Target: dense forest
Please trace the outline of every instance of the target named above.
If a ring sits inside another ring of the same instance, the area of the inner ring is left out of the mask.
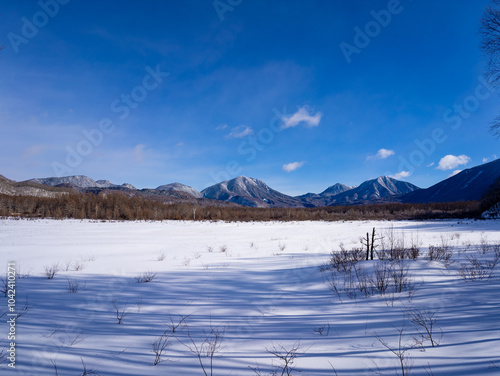
[[[329,221],[383,219],[392,220],[417,219],[464,218],[472,218],[480,215],[481,202],[469,202],[412,204],[388,203],[365,205],[337,206],[314,208],[261,208],[239,207],[204,207],[191,204],[169,204],[150,199],[139,197],[128,197],[119,193],[108,194],[76,193],[71,193],[53,197],[17,196],[0,194],[0,216],[4,217],[65,219],[66,218],[106,220],[218,220],[229,221],[269,221],[273,220],[286,221],[322,220]]]

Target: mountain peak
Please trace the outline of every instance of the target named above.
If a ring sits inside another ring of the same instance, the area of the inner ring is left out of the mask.
[[[178,182],[173,182],[175,183],[165,184],[167,185],[162,185],[156,188],[156,190],[165,191],[175,191],[187,193],[192,196],[196,198],[200,198],[203,196],[200,192],[193,188],[189,186],[182,184]]]

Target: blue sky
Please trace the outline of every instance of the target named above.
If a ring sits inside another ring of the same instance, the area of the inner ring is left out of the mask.
[[[258,178],[288,195],[318,192],[337,182],[352,185],[382,175],[396,176],[425,188],[460,170],[497,157],[498,141],[488,133],[489,122],[498,114],[500,98],[483,83],[482,72],[484,63],[479,48],[478,24],[487,0],[452,1],[318,1],[202,0],[133,2],[46,0],[37,2],[3,2],[0,9],[1,44],[6,47],[0,54],[0,174],[15,180],[49,176],[81,174],[118,183],[128,182],[138,187],[152,187],[178,181],[200,190],[218,181],[242,175]]]

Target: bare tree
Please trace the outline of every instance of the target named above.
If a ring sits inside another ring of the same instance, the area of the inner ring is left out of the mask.
[[[487,61],[486,74],[491,84],[498,87],[500,83],[500,0],[491,0],[490,5],[485,10],[483,14],[479,31],[482,38],[481,45],[481,49]],[[500,139],[500,115],[492,123],[490,129],[491,133]]]

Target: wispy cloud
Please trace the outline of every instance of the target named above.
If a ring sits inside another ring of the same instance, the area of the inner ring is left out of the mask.
[[[309,108],[309,106],[302,106],[293,115],[289,116],[285,116],[282,118],[283,122],[283,129],[294,127],[302,124],[307,127],[313,127],[318,126],[320,122],[322,117],[322,113],[320,112],[313,113],[312,109]]]
[[[139,163],[143,163],[145,158],[145,151],[146,145],[142,144],[138,144],[133,148],[132,153],[134,157],[135,162]]]
[[[218,126],[214,129],[217,130],[223,130],[228,128],[228,125],[227,124],[223,124]]]
[[[434,164],[436,163],[432,162],[427,165],[426,166],[426,167],[430,167],[434,166]]]
[[[293,163],[284,164],[282,167],[283,171],[287,172],[291,172],[296,170],[304,165],[305,162],[291,162]]]
[[[394,176],[394,178],[400,180],[398,179],[403,179],[409,177],[411,174],[411,172],[407,171],[403,171],[396,173]]]
[[[436,169],[443,170],[449,170],[457,168],[458,166],[465,165],[470,162],[470,157],[469,157],[465,155],[456,156],[452,155],[447,155],[441,159]]]
[[[482,160],[483,163],[486,163],[490,161],[496,160],[498,158],[497,155],[493,154],[489,157],[484,157]]]
[[[38,156],[42,154],[47,149],[51,147],[48,145],[33,145],[24,149],[22,156],[25,159]]]
[[[393,150],[382,148],[378,150],[378,151],[375,155],[371,155],[367,157],[367,160],[374,159],[385,159],[395,154],[395,151]]]
[[[226,137],[227,138],[241,138],[245,137],[254,133],[253,129],[251,127],[244,125],[239,125],[241,126],[234,127],[231,131]]]

